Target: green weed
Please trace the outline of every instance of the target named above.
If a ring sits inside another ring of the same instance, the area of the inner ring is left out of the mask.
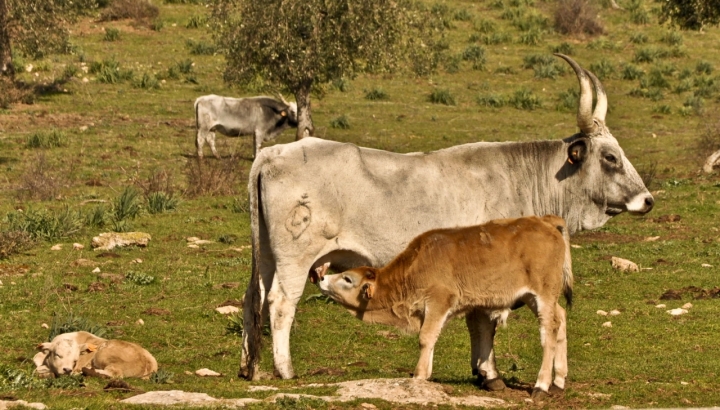
[[[106,226],[111,219],[108,209],[105,204],[99,204],[92,208],[89,212],[85,214],[84,220],[84,224],[89,227],[96,228],[102,228]]]
[[[487,45],[494,45],[498,44],[509,43],[512,39],[509,33],[501,32],[497,32],[487,35],[482,35],[481,42]]]
[[[429,101],[434,104],[439,104],[453,106],[451,105],[456,105],[456,101],[454,96],[452,94],[448,89],[436,89],[429,95]]]
[[[337,90],[341,92],[348,92],[350,89],[350,82],[347,78],[342,77],[338,79],[337,79],[332,82],[332,87]]]
[[[234,197],[232,202],[230,208],[233,213],[250,213],[250,206],[249,202],[247,198]]]
[[[28,232],[17,230],[11,230],[9,231],[0,231],[0,260],[6,259],[11,256],[19,253],[31,248],[34,244],[34,240]]]
[[[670,31],[661,36],[660,41],[673,46],[677,46],[682,44],[683,42],[683,35],[676,31]]]
[[[203,27],[207,24],[207,17],[204,15],[195,15],[191,17],[186,25],[186,28],[191,29],[197,29]]]
[[[155,384],[165,384],[172,383],[172,379],[174,375],[174,373],[167,371],[163,369],[159,369],[158,371],[153,373],[150,377],[150,381]]]
[[[108,27],[106,28],[105,29],[105,34],[103,38],[104,41],[111,42],[118,41],[120,38],[120,30],[116,28]]]
[[[607,59],[602,59],[598,62],[590,64],[590,71],[593,73],[601,80],[612,78],[615,73],[616,69],[614,65]]]
[[[153,74],[147,73],[143,73],[142,77],[139,78],[133,81],[133,86],[137,88],[148,89],[156,89],[160,88],[160,81]]]
[[[476,100],[477,104],[483,106],[495,108],[500,108],[508,104],[507,98],[503,95],[492,93],[493,94],[482,95],[478,96]]]
[[[633,33],[630,37],[630,42],[636,44],[644,44],[648,42],[649,40],[648,36],[645,33],[641,32],[636,32],[638,33]]]
[[[493,20],[485,19],[481,19],[474,24],[474,29],[479,32],[483,34],[491,34],[497,32],[497,24]]]
[[[455,12],[453,16],[453,19],[459,21],[471,21],[473,17],[472,13],[471,13],[466,9],[460,9]]]
[[[526,88],[522,88],[514,92],[513,96],[509,100],[510,105],[518,109],[525,110],[533,110],[542,107],[542,102],[540,98],[536,95],[530,89]]]
[[[643,76],[644,72],[638,67],[630,63],[628,63],[623,66],[621,73],[621,78],[624,80],[637,80]]]
[[[210,43],[202,41],[195,41],[189,38],[186,42],[186,46],[191,54],[198,55],[214,55],[217,51],[216,46]]]
[[[559,53],[564,54],[570,56],[574,54],[574,47],[570,44],[566,42],[564,42],[558,45],[552,46],[551,45],[550,49],[552,53]]]
[[[171,194],[165,192],[159,191],[161,192],[154,192],[150,193],[147,197],[147,211],[151,214],[157,214],[175,210],[179,204],[179,200]]]
[[[382,100],[387,100],[389,99],[389,95],[381,88],[374,88],[370,90],[365,92],[365,99],[373,101]]]
[[[659,114],[664,114],[668,115],[671,114],[672,110],[670,106],[666,104],[662,105],[661,105],[653,107],[653,112]]]
[[[149,28],[154,31],[157,32],[161,31],[164,27],[164,21],[160,19],[155,19],[150,23]]]
[[[579,92],[576,88],[572,88],[560,93],[558,97],[558,102],[555,108],[559,111],[574,111],[577,109],[579,102]]]
[[[63,147],[67,145],[67,137],[65,133],[56,129],[54,129],[48,132],[36,132],[30,135],[26,140],[25,148],[37,148],[48,149],[52,148]]]
[[[83,225],[83,219],[80,213],[66,206],[59,211],[45,210],[38,210],[31,207],[23,212],[19,211],[11,212],[7,214],[5,219],[9,231],[21,231],[29,234],[31,238],[36,239],[49,241],[69,237],[79,232]]]
[[[704,61],[699,61],[696,66],[695,71],[698,74],[707,74],[707,75],[711,74],[714,68],[712,64],[712,63],[702,60]]]
[[[131,186],[127,186],[123,191],[114,201],[112,211],[114,221],[123,221],[127,219],[135,219],[140,214],[141,210],[138,190]]]
[[[53,320],[49,328],[49,333],[46,341],[49,342],[57,336],[61,334],[82,331],[88,332],[102,338],[109,336],[109,333],[107,328],[92,321],[87,318],[75,314],[71,312],[64,315],[60,315],[56,313],[53,314]]]
[[[522,44],[533,46],[539,45],[542,41],[543,35],[543,31],[537,28],[533,28],[528,31],[521,33],[519,37],[519,42]]]
[[[155,282],[155,277],[151,275],[141,273],[137,273],[133,271],[128,271],[125,276],[127,280],[137,285],[144,286],[150,285]]]
[[[336,129],[349,129],[350,127],[350,122],[347,116],[345,115],[340,115],[330,121],[330,127]]]

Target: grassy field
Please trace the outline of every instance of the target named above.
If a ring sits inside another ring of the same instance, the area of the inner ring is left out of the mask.
[[[136,389],[198,391],[225,398],[270,396],[270,392],[248,392],[249,382],[236,379],[240,353],[239,324],[213,311],[218,305],[240,300],[250,275],[249,216],[245,210],[246,176],[252,151],[250,139],[217,137],[222,160],[207,159],[201,169],[195,161],[193,100],[203,94],[246,96],[254,92],[222,84],[223,57],[211,53],[212,40],[202,20],[205,6],[162,4],[153,30],[128,20],[107,23],[86,18],[71,28],[75,53],[22,63],[29,69],[19,77],[33,83],[48,82],[72,74],[57,92],[40,96],[34,103],[0,111],[0,232],[33,222],[47,232],[33,246],[0,261],[0,396],[47,403],[54,408],[118,408],[117,400],[135,393],[104,392],[105,380],[85,379],[83,388],[69,382],[48,387],[30,377],[10,378],[31,374],[35,344],[47,340],[49,326],[72,315],[102,326],[111,337],[137,342],[153,353],[171,384],[129,380]],[[575,303],[568,320],[570,374],[566,394],[544,404],[551,408],[708,406],[720,404],[720,332],[717,270],[720,266],[720,177],[700,173],[704,158],[717,143],[720,54],[715,52],[720,33],[715,27],[704,32],[678,32],[657,24],[656,2],[621,2],[625,10],[600,9],[607,34],[583,40],[561,36],[542,23],[542,16],[552,22],[553,2],[483,1],[446,1],[448,57],[439,73],[423,79],[406,75],[364,76],[329,88],[323,99],[313,99],[313,116],[319,137],[399,152],[427,151],[474,141],[558,139],[575,133],[577,79],[559,59],[554,65],[536,63],[559,48],[602,77],[610,101],[607,124],[656,197],[656,208],[645,217],[618,216],[599,230],[574,236]],[[328,394],[327,389],[303,385],[367,378],[406,377],[418,360],[417,337],[352,319],[341,307],[310,296],[318,292],[308,283],[291,335],[295,381],[265,380],[260,383],[312,394]],[[539,368],[541,352],[536,321],[528,309],[516,311],[495,339],[498,366],[511,389],[493,394],[479,390],[470,374],[468,337],[462,319],[450,323],[436,346],[433,380],[452,387],[454,395],[489,395],[524,408]],[[113,228],[151,233],[150,246],[103,253],[90,250],[90,238]],[[137,217],[113,217],[112,209],[127,187],[136,188],[143,210]],[[180,201],[170,211],[153,213],[145,197],[160,190]],[[610,268],[612,255],[638,262],[641,272],[623,274]],[[224,374],[222,378],[200,378],[190,373],[204,366]],[[267,407],[329,407],[321,402],[283,403]],[[269,338],[265,341],[262,370],[272,370]],[[665,312],[691,302],[687,315],[674,317]],[[196,248],[187,247],[187,236],[214,241]],[[455,99],[451,105],[430,102],[432,94]],[[602,317],[596,311],[621,311],[620,316]],[[277,142],[291,142],[295,134],[286,131]],[[382,408],[397,408],[388,402],[369,401]],[[669,289],[678,299],[660,299]],[[358,408],[355,402],[332,408]],[[85,246],[73,251],[74,241]]]

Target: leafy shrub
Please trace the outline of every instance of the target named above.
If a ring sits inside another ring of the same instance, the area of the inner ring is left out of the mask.
[[[84,331],[91,333],[98,337],[104,338],[109,336],[108,330],[103,326],[99,325],[84,317],[78,316],[71,312],[66,315],[61,317],[55,313],[53,319],[52,323],[49,329],[48,342],[58,335],[71,332]]]
[[[346,92],[350,90],[350,81],[344,77],[342,77],[337,79],[332,82],[332,87],[337,90],[341,92]]]
[[[718,89],[718,85],[715,78],[702,76],[698,77],[693,80],[693,84],[696,88],[693,94],[695,96],[705,98],[710,98],[716,93]]]
[[[636,63],[652,63],[659,59],[665,58],[668,55],[665,51],[655,47],[647,47],[636,50],[633,60]]]
[[[107,225],[111,218],[107,207],[103,204],[99,204],[94,207],[91,211],[85,214],[84,221],[85,225],[89,227],[96,228],[101,228]]]
[[[89,71],[91,74],[95,74],[99,82],[111,84],[119,83],[123,81],[130,80],[133,78],[133,72],[130,70],[120,70],[120,64],[112,58],[104,60],[101,62],[93,62],[90,64]]]
[[[621,78],[624,80],[636,80],[642,77],[644,73],[641,69],[636,66],[629,63],[624,65],[621,74]]]
[[[191,17],[186,25],[186,28],[191,29],[195,29],[200,28],[206,25],[208,20],[207,16],[201,15],[195,15]]]
[[[10,231],[0,231],[0,260],[5,259],[12,255],[22,252],[25,250],[30,248],[34,243],[34,241],[30,234],[26,232],[17,230],[12,230]]]
[[[155,282],[155,277],[153,276],[141,273],[137,273],[133,271],[126,272],[125,278],[129,281],[137,285],[144,286],[149,285]]]
[[[141,210],[139,199],[139,192],[133,186],[128,186],[123,191],[114,201],[112,212],[114,221],[122,221],[128,219],[135,219],[140,214]]]
[[[533,67],[534,71],[535,78],[544,78],[555,79],[560,75],[564,74],[564,70],[559,66],[555,64],[549,64],[545,65],[537,65]]]
[[[463,51],[462,56],[463,60],[472,62],[473,69],[479,70],[483,69],[486,61],[485,54],[485,50],[483,47],[476,45],[470,45]]]
[[[191,39],[186,40],[186,45],[190,53],[196,55],[214,55],[217,51],[216,46],[210,43],[202,41],[195,41]]]
[[[176,63],[176,66],[180,72],[181,73],[185,74],[189,74],[192,70],[194,65],[193,61],[189,59],[185,59],[187,60],[180,61]]]
[[[143,73],[142,77],[134,81],[133,82],[133,86],[137,88],[148,89],[156,89],[160,88],[160,83],[158,79],[153,74],[147,73]]]
[[[564,42],[560,44],[555,46],[551,46],[550,49],[552,53],[559,53],[564,54],[570,56],[574,54],[574,49],[572,45],[566,42]]]
[[[345,114],[335,118],[330,121],[330,124],[331,128],[338,129],[349,129],[350,127],[350,123],[348,118]]]
[[[150,377],[150,381],[155,384],[167,384],[172,382],[172,378],[174,375],[174,373],[167,371],[163,369],[159,369],[158,371],[153,373]]]
[[[678,79],[681,80],[687,79],[691,77],[692,77],[693,73],[689,68],[685,68],[679,72],[678,75]]]
[[[630,12],[630,21],[635,24],[640,25],[646,25],[650,23],[650,16],[648,12],[643,8],[639,8]]]
[[[3,363],[0,367],[0,391],[9,391],[23,389],[38,389],[46,386],[46,381],[33,377],[23,370],[14,368]],[[47,379],[51,381],[55,379]]]
[[[703,114],[704,104],[704,99],[699,96],[689,96],[683,104],[686,109],[690,109],[694,114],[699,115]]]
[[[554,26],[555,30],[563,34],[570,35],[579,35],[583,34],[592,36],[599,35],[604,33],[604,28],[597,19],[598,12],[589,0],[560,0],[554,14]]]
[[[528,68],[533,68],[540,65],[548,65],[555,64],[557,58],[548,54],[532,54],[530,55],[526,55],[523,59],[523,68],[530,69]]]
[[[631,42],[635,44],[643,44],[648,42],[648,37],[645,33],[639,32],[631,35],[630,39],[630,43]]]
[[[429,95],[429,101],[434,104],[452,105],[456,105],[456,101],[454,97],[449,90],[445,89],[436,89]]]
[[[215,195],[232,195],[236,194],[240,181],[246,179],[243,175],[243,171],[237,159],[232,158],[213,161],[203,161],[190,159],[186,163],[184,172],[187,181],[185,195],[191,198],[193,198],[203,195],[217,196]]]
[[[603,59],[596,63],[592,63],[590,66],[590,71],[594,73],[598,78],[602,80],[610,78],[615,72],[615,68],[613,64],[608,60],[603,58]]]
[[[147,0],[113,0],[107,8],[103,10],[100,16],[100,21],[111,21],[125,19],[133,19],[138,20],[153,19],[159,16],[159,9]]]
[[[673,90],[674,93],[680,94],[691,90],[693,86],[693,80],[688,78],[682,80],[677,84]]]
[[[19,211],[11,212],[6,215],[6,220],[9,227],[9,231],[21,231],[29,234],[32,239],[51,240],[68,237],[78,232],[83,227],[83,219],[79,212],[71,210],[68,206],[59,211],[55,211],[28,209],[23,212]]]
[[[116,28],[108,27],[109,28],[105,28],[105,34],[103,38],[103,40],[108,42],[112,42],[116,41],[120,39],[120,30]]]
[[[487,95],[482,95],[477,97],[476,101],[479,105],[488,107],[499,108],[507,105],[507,98],[502,95],[498,94],[489,94]]]
[[[54,129],[49,132],[36,132],[30,135],[26,140],[26,148],[41,148],[46,149],[58,147],[62,147],[67,145],[67,138],[64,132]]]
[[[370,90],[365,92],[365,99],[373,101],[380,100],[385,100],[389,99],[389,95],[382,89],[380,88],[374,88]]]
[[[530,89],[525,88],[521,88],[515,92],[508,102],[517,109],[528,110],[533,110],[542,106],[542,103],[539,97],[534,94]]]
[[[644,88],[656,87],[659,88],[670,88],[670,84],[659,69],[653,68],[649,73],[647,77],[641,79],[641,85]]]

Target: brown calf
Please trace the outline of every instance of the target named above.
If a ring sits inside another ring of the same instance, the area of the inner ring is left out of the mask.
[[[318,267],[312,280],[317,283],[323,293],[350,310],[358,318],[366,322],[388,324],[410,331],[419,332],[420,357],[414,373],[414,378],[427,379],[431,375],[434,346],[444,325],[451,318],[464,314],[472,337],[493,337],[495,331],[488,332],[487,326],[499,317],[503,323],[512,307],[527,304],[539,319],[543,359],[532,398],[541,398],[551,390],[563,391],[567,374],[566,311],[557,303],[562,292],[569,306],[572,300],[572,276],[568,235],[563,218],[554,216],[496,220],[482,225],[464,228],[431,230],[415,238],[400,255],[383,268],[358,267],[339,274],[326,275],[330,263]],[[495,374],[488,377],[497,378],[492,352],[472,352],[475,367],[479,361],[489,362]],[[482,335],[477,331],[483,327],[473,321],[482,321],[486,326]],[[552,378],[553,365],[556,374]]]

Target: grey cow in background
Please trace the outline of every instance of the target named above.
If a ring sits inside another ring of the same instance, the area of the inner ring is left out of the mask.
[[[297,107],[296,103],[285,101],[281,95],[282,102],[266,96],[243,98],[233,98],[214,95],[206,95],[196,99],[195,103],[196,125],[197,130],[196,143],[199,158],[203,158],[203,147],[205,142],[209,143],[212,153],[216,158],[220,158],[215,147],[215,131],[230,137],[253,135],[253,158],[257,155],[262,143],[273,140],[286,129],[297,127]]]

